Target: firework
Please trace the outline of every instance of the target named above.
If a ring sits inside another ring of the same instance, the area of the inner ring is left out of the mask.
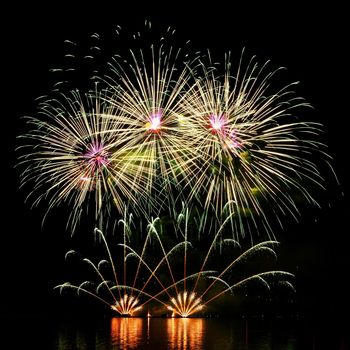
[[[147,234],[143,244],[139,249],[133,248],[128,242],[130,234],[130,221],[123,220],[124,227],[123,242],[117,246],[123,250],[123,254],[113,255],[105,237],[101,231],[96,230],[106,250],[108,258],[95,263],[85,257],[83,261],[89,265],[98,279],[97,283],[89,280],[79,284],[74,284],[67,282],[56,286],[62,291],[66,289],[72,289],[101,301],[121,316],[131,316],[142,313],[146,304],[157,303],[162,308],[157,312],[171,311],[172,316],[187,317],[204,311],[206,306],[227,292],[233,293],[238,288],[246,287],[254,281],[269,289],[276,282],[293,289],[292,284],[288,281],[293,275],[283,271],[267,270],[252,274],[244,275],[243,271],[239,272],[238,267],[250,258],[259,254],[269,254],[276,258],[274,247],[277,241],[266,241],[253,246],[234,259],[230,258],[224,265],[220,272],[208,268],[209,264],[223,259],[210,259],[222,249],[222,245],[235,243],[232,239],[223,239],[221,229],[216,233],[212,242],[202,263],[198,265],[198,258],[193,251],[191,255],[191,262],[189,262],[188,249],[192,246],[187,236],[188,232],[188,211],[184,211],[174,226],[174,231],[180,239],[172,245],[165,244],[162,239],[162,226],[159,218],[149,223]],[[76,252],[70,250],[66,255],[67,259]],[[233,278],[234,270],[239,277]],[[184,272],[179,275],[180,269]],[[120,262],[116,263],[118,257]]]
[[[270,70],[268,62],[260,66],[254,56],[244,68],[243,53],[236,74],[231,74],[231,57],[227,54],[224,66],[224,71],[220,76],[220,67],[215,65],[201,63],[202,72],[195,77],[196,82],[179,104],[187,111],[186,123],[181,129],[183,138],[191,141],[188,150],[194,154],[193,159],[199,160],[197,176],[191,177],[188,182],[190,189],[188,197],[197,200],[204,209],[204,218],[208,215],[224,219],[230,215],[235,239],[250,234],[260,228],[266,230],[270,237],[274,237],[271,224],[273,220],[282,223],[281,217],[288,214],[297,218],[299,205],[302,200],[317,206],[317,201],[308,189],[316,185],[322,188],[323,180],[314,159],[327,159],[327,155],[322,151],[323,145],[316,140],[322,126],[318,123],[299,121],[299,114],[310,106],[293,92],[294,83],[278,88],[277,76],[281,69]]]
[[[141,50],[137,53],[130,50],[131,60],[127,61],[116,55],[109,64],[109,76],[97,73],[102,66],[92,54],[101,50],[98,46],[99,36],[95,33],[92,37],[94,42],[88,55],[77,52],[67,55],[68,67],[51,70],[56,74],[60,74],[61,80],[54,84],[50,97],[41,98],[38,108],[37,116],[26,118],[30,128],[29,132],[19,137],[26,144],[19,147],[22,153],[19,163],[24,170],[21,175],[21,185],[31,187],[29,197],[35,206],[45,199],[49,200],[48,211],[61,204],[69,204],[72,210],[67,225],[73,233],[83,213],[94,211],[95,222],[100,227],[107,217],[112,217],[112,202],[121,215],[126,209],[149,220],[150,214],[157,215],[166,208],[172,214],[175,196],[181,196],[181,190],[178,185],[180,167],[176,164],[180,164],[183,169],[187,154],[184,150],[185,144],[177,131],[178,117],[181,113],[178,102],[191,75],[187,55],[181,56],[182,50],[166,49],[161,42],[158,49],[152,46],[150,56]],[[95,82],[94,90],[86,92],[71,88],[72,82],[62,76],[66,72],[79,86],[84,80],[87,91],[91,81]],[[96,67],[89,69],[88,79],[79,79],[83,73],[79,70],[79,61],[90,67],[96,60]],[[67,40],[68,44],[76,50],[76,44]],[[145,64],[146,60],[150,63],[151,69]],[[173,34],[169,28],[168,33]]]
[[[107,116],[117,114],[115,106],[106,103],[102,91],[96,91],[92,94],[82,94],[76,90],[67,95],[59,95],[59,99],[45,99],[39,106],[39,118],[30,117],[26,119],[31,128],[31,132],[20,137],[27,142],[21,148],[29,152],[20,158],[20,165],[26,167],[21,179],[22,186],[34,185],[29,197],[34,197],[34,204],[38,204],[44,198],[49,200],[48,210],[62,203],[68,203],[72,209],[68,223],[73,233],[84,209],[89,213],[89,207],[94,204],[94,212],[95,220],[102,221],[110,211],[112,201],[121,214],[127,205],[138,207],[145,195],[142,170],[138,164],[140,160],[133,153],[132,148],[123,147],[125,136],[123,131],[112,133],[108,131],[119,129],[115,121]]]
[[[109,103],[116,106],[122,115],[111,115],[114,121],[127,132],[126,147],[131,148],[139,158],[144,157],[140,164],[142,168],[148,168],[147,192],[159,203],[160,208],[167,207],[171,214],[175,203],[175,198],[181,198],[183,186],[180,182],[185,182],[189,172],[193,175],[191,168],[193,161],[193,155],[189,150],[188,140],[184,138],[180,127],[183,117],[187,112],[180,103],[183,95],[190,87],[196,58],[190,59],[182,50],[162,45],[152,45],[150,50],[130,50],[128,58],[115,56],[109,65],[110,69],[109,75],[100,79],[106,83],[111,94],[108,98]]]
[[[69,221],[73,232],[83,212],[92,209],[99,228],[107,217],[113,217],[111,202],[121,215],[127,209],[147,221],[152,217],[178,214],[184,201],[198,217],[200,233],[210,229],[210,225],[218,223],[217,229],[228,217],[231,224],[232,237],[237,241],[247,235],[253,240],[255,233],[261,230],[267,233],[269,239],[274,239],[275,222],[282,225],[284,216],[298,217],[301,203],[318,204],[313,192],[313,186],[323,187],[323,181],[316,158],[328,158],[317,138],[321,128],[320,124],[299,120],[299,115],[309,105],[294,93],[294,83],[280,87],[276,77],[281,69],[270,70],[268,63],[261,65],[253,58],[245,65],[242,57],[235,74],[231,73],[231,57],[227,54],[222,73],[221,66],[212,63],[210,54],[189,54],[190,50],[174,48],[161,39],[145,49],[141,34],[137,34],[128,51],[109,56],[103,70],[100,64],[88,74],[96,84],[93,91],[86,93],[70,90],[70,84],[55,84],[56,98],[47,98],[40,103],[37,117],[27,119],[32,129],[20,138],[27,140],[20,163],[26,167],[22,175],[22,185],[35,184],[30,196],[35,204],[48,197],[49,209],[63,203],[69,203],[72,209]],[[93,46],[90,52],[99,52],[99,61],[102,55],[98,46]],[[89,59],[89,66],[93,65],[93,56],[87,54],[84,58]],[[69,91],[60,94],[61,85]],[[93,34],[93,40],[99,40],[99,35]]]

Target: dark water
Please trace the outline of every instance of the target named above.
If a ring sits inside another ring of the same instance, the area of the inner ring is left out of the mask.
[[[114,318],[98,320],[56,320],[55,318],[27,317],[21,317],[9,318],[1,327],[4,332],[0,345],[1,349],[32,349],[83,350],[138,349],[209,349],[222,350],[226,349],[243,350],[305,350],[326,349],[347,350],[346,338],[347,334],[345,329],[337,326],[336,322],[325,323],[323,322],[311,323],[301,320],[291,320],[233,319],[216,319],[194,318],[187,319],[171,318],[166,319],[160,318]]]

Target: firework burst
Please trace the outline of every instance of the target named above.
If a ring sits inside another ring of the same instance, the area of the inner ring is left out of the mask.
[[[108,105],[103,96],[103,92],[82,95],[79,91],[74,91],[67,95],[61,95],[56,99],[49,99],[42,102],[39,107],[40,117],[26,119],[32,130],[27,134],[20,137],[27,142],[21,149],[25,149],[29,152],[20,158],[20,165],[27,167],[22,175],[21,181],[23,186],[35,183],[29,197],[34,197],[34,204],[38,204],[44,198],[49,200],[48,210],[62,203],[70,203],[72,210],[67,224],[74,231],[84,209],[88,210],[92,203],[95,203],[95,220],[102,221],[110,210],[110,205],[113,201],[121,214],[127,205],[135,205],[135,210],[142,201],[144,190],[140,167],[136,165],[139,159],[130,156],[131,149],[123,148],[124,137],[123,133],[111,133],[106,131],[118,128],[113,120],[107,116],[116,114],[115,106]]]
[[[52,70],[60,80],[54,84],[50,97],[40,98],[37,117],[27,117],[31,130],[26,134],[19,137],[26,144],[18,148],[25,154],[20,156],[20,166],[25,168],[20,178],[22,186],[32,186],[29,196],[35,206],[45,198],[49,201],[48,210],[63,203],[69,203],[72,209],[67,225],[73,233],[83,212],[91,212],[91,207],[95,207],[95,221],[99,221],[99,227],[111,213],[111,205],[113,201],[119,214],[123,214],[125,208],[148,219],[167,207],[172,214],[174,205],[174,196],[181,196],[181,189],[178,184],[180,178],[179,174],[186,166],[186,146],[177,129],[181,109],[178,104],[181,95],[191,76],[188,55],[180,49],[166,48],[162,38],[158,44],[152,44],[151,52],[129,50],[128,60],[122,59],[120,55],[114,55],[108,66],[109,75],[97,72],[102,70],[100,40],[99,34],[92,35],[93,44],[85,54],[76,50],[77,45],[69,40],[65,43],[78,52],[66,54],[67,62],[65,67]],[[64,73],[80,86],[82,80],[88,89],[92,80],[95,84],[95,89],[87,93],[71,89],[72,83],[69,79],[65,79]],[[88,79],[81,79],[81,64],[88,72]],[[168,29],[167,33],[171,35],[175,32]],[[96,63],[95,70],[92,62]]]
[[[302,198],[313,205],[318,205],[316,200],[308,189],[308,185],[322,187],[323,180],[312,157],[327,159],[327,155],[321,150],[323,146],[314,138],[320,133],[321,125],[317,123],[300,121],[298,115],[303,108],[309,106],[302,98],[296,97],[293,91],[295,82],[279,89],[271,87],[277,74],[282,69],[268,70],[268,62],[260,66],[253,57],[244,69],[243,54],[235,76],[231,75],[230,55],[225,56],[224,74],[220,75],[220,67],[202,64],[202,72],[180,103],[187,112],[186,126],[181,129],[184,138],[191,141],[188,149],[194,154],[193,159],[200,160],[198,174],[189,179],[188,184],[190,188],[189,198],[197,198],[205,212],[220,218],[230,216],[235,239],[252,233],[262,226],[268,233],[270,237],[274,237],[270,222],[274,220],[281,222],[280,217],[289,214],[296,218],[298,213],[298,198]]]
[[[182,50],[177,50],[171,47],[167,48],[162,44],[158,46],[152,45],[149,51],[144,50],[134,51],[130,50],[128,59],[117,56],[110,62],[110,74],[102,79],[106,83],[111,94],[108,100],[111,105],[115,105],[121,114],[111,116],[121,129],[127,130],[125,134],[125,147],[133,149],[138,158],[143,159],[140,163],[141,168],[148,169],[147,184],[147,190],[157,203],[165,202],[171,213],[174,206],[175,197],[181,197],[181,181],[186,181],[187,171],[191,169],[193,155],[188,150],[188,141],[180,132],[180,126],[183,117],[187,112],[180,103],[183,94],[190,86],[193,73],[191,67],[197,59],[190,60],[187,54],[182,54]],[[159,207],[166,207],[160,203]]]
[[[245,65],[242,57],[235,74],[231,73],[231,57],[227,54],[222,73],[220,65],[212,64],[210,54],[189,54],[189,49],[178,49],[170,45],[162,38],[145,48],[142,36],[138,34],[125,52],[110,55],[104,65],[100,64],[94,69],[94,52],[100,62],[103,56],[97,44],[91,47],[91,54],[83,56],[91,67],[89,77],[95,84],[95,90],[86,94],[70,89],[70,83],[55,84],[55,98],[47,98],[40,103],[38,117],[27,119],[33,130],[20,138],[28,141],[22,148],[28,153],[21,157],[20,164],[27,166],[22,175],[22,185],[35,184],[29,196],[35,204],[48,197],[49,209],[67,201],[73,209],[69,220],[73,233],[83,211],[93,207],[98,228],[110,213],[112,201],[120,215],[127,209],[147,221],[154,217],[180,213],[184,201],[199,215],[199,231],[204,232],[213,222],[218,224],[217,229],[228,217],[231,224],[233,238],[237,241],[247,235],[252,238],[261,228],[273,240],[275,223],[282,225],[284,216],[298,217],[301,202],[318,206],[312,187],[322,187],[324,183],[315,157],[326,159],[327,155],[317,138],[321,128],[319,124],[299,120],[299,114],[309,105],[294,93],[294,83],[278,87],[277,73],[282,69],[270,70],[268,63],[261,65],[253,58]],[[101,39],[95,34],[91,37],[96,41]],[[75,68],[68,68],[64,71],[75,72]],[[67,93],[59,93],[62,86]]]

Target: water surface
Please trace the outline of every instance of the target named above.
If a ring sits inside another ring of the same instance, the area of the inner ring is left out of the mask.
[[[13,317],[5,324],[10,327],[2,339],[3,344],[13,344],[8,349],[27,349],[25,348],[68,350],[155,349],[184,349],[196,350],[200,349],[265,350],[310,350],[325,349],[346,350],[346,332],[335,323],[321,322],[317,323],[300,320],[291,320],[275,319],[271,320],[257,319],[248,319],[192,318],[185,319],[177,318],[120,318],[86,319],[77,320],[40,317]]]

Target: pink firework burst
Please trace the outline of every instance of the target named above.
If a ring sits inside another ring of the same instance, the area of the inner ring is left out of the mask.
[[[220,135],[224,136],[226,134],[227,130],[227,126],[228,120],[225,114],[218,115],[214,114],[211,114],[209,117],[209,130],[214,134]]]
[[[86,152],[83,156],[91,166],[91,170],[93,171],[97,171],[102,168],[107,166],[110,162],[109,157],[110,155],[108,151],[107,151],[102,143],[98,141],[93,141],[88,147]]]
[[[218,136],[224,148],[228,148],[232,149],[241,147],[241,144],[238,139],[236,129],[231,129],[229,119],[225,114],[210,114],[209,118],[209,123],[208,127],[211,133]]]

